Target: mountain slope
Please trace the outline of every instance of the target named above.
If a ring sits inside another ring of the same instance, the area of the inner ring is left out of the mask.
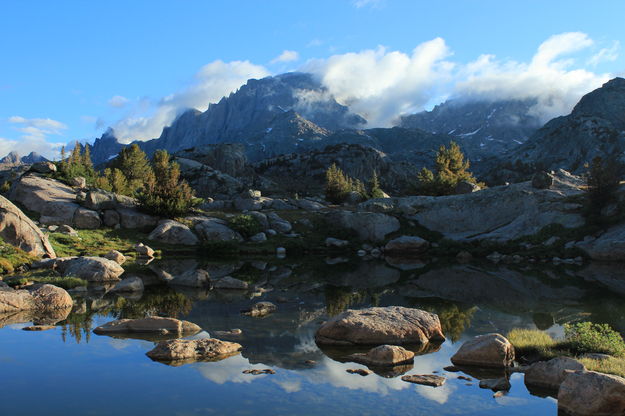
[[[498,167],[489,175],[496,181],[515,181],[523,178],[539,169],[550,170],[564,169],[578,174],[585,171],[584,164],[591,161],[596,156],[616,155],[624,161],[623,153],[625,149],[625,78],[616,78],[582,97],[569,115],[555,118],[540,129],[524,144],[510,152],[499,160]]]

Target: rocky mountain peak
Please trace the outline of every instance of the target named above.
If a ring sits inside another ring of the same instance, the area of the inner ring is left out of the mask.
[[[621,130],[625,130],[625,79],[618,77],[605,83],[602,87],[591,92],[583,96],[579,102],[574,108],[571,115],[577,117],[581,116],[596,117],[610,121],[614,127]]]

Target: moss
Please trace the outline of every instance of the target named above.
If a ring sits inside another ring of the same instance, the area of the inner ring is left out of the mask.
[[[56,277],[50,276],[46,277],[30,276],[28,277],[14,277],[5,279],[5,283],[12,287],[24,285],[28,283],[42,283],[54,285],[66,289],[71,289],[77,287],[86,286],[88,281],[74,277]]]

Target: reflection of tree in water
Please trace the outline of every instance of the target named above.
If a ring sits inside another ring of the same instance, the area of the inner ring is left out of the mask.
[[[58,325],[62,326],[61,335],[64,342],[69,338],[73,338],[78,344],[84,339],[88,344],[93,327],[93,319],[99,316],[117,319],[134,319],[149,316],[158,316],[175,317],[188,314],[193,306],[191,300],[185,296],[170,289],[159,288],[155,290],[146,291],[140,299],[136,300],[127,299],[123,297],[111,298],[109,306],[93,308],[96,301],[86,300],[84,306],[73,310],[67,318]]]
[[[342,287],[327,286],[325,287],[325,295],[326,311],[329,316],[335,316],[343,312],[352,306],[364,303],[367,296],[367,291],[355,291],[350,288]]]
[[[473,316],[477,309],[476,306],[470,307],[454,303],[450,301],[439,299],[415,299],[413,306],[437,314],[439,318],[443,332],[452,342],[457,342],[461,337],[465,330],[470,326]]]
[[[115,307],[111,313],[112,316],[118,319],[136,319],[148,316],[162,316],[176,318],[182,315],[188,314],[191,310],[193,305],[191,300],[182,294],[171,290],[161,291],[146,294],[140,299],[135,301],[120,297],[116,301]]]

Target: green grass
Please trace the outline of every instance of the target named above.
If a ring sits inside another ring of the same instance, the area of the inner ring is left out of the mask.
[[[0,237],[0,274],[6,274],[13,273],[16,268],[24,264],[29,264],[36,259],[34,256],[30,255],[22,250],[4,242],[5,241]]]
[[[550,359],[560,356],[566,356],[576,358],[585,365],[587,369],[604,373],[613,374],[625,377],[625,344],[621,336],[608,326],[586,322],[565,326],[565,340],[555,340],[543,331],[535,329],[514,329],[507,334],[507,338],[515,348],[517,358],[524,358],[531,362]],[[586,353],[601,353],[611,355],[611,357],[601,360],[586,358],[580,358]]]
[[[121,229],[117,230],[111,229],[97,229],[95,230],[78,230],[78,236],[72,236],[60,233],[50,233],[49,239],[58,257],[77,256],[94,256],[103,255],[112,250],[116,250],[124,253],[127,257],[132,258],[136,256],[134,245],[140,241],[158,251],[179,252],[182,250],[189,251],[188,248],[161,243],[154,241],[148,240],[148,234],[137,230]]]
[[[579,360],[588,370],[593,371],[625,377],[625,359],[619,358],[610,357],[610,358],[599,360],[587,358],[580,358]]]
[[[517,328],[510,331],[507,335],[508,340],[510,341],[515,348],[517,357],[528,356],[539,356],[542,358],[552,358],[555,350],[558,344],[548,333],[535,329],[521,329]]]
[[[74,277],[46,277],[30,276],[28,277],[17,277],[9,278],[4,280],[8,285],[12,287],[24,285],[30,282],[35,283],[42,283],[49,284],[60,287],[66,289],[70,289],[81,286],[86,286],[88,281]]]

